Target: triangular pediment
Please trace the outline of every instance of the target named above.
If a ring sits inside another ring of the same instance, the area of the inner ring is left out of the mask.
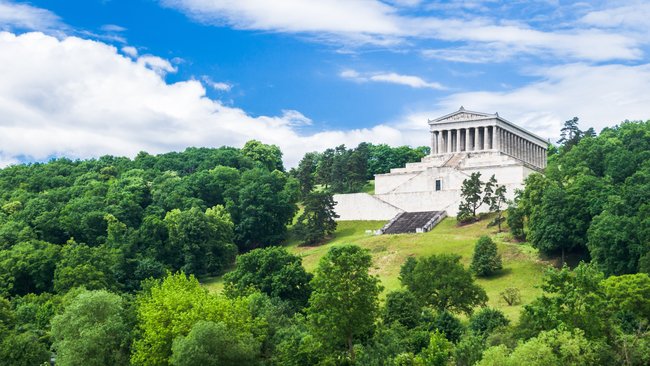
[[[468,111],[461,107],[461,109],[449,114],[438,118],[434,120],[429,121],[430,124],[437,123],[455,122],[462,121],[468,121],[477,120],[496,117],[497,115],[493,114],[489,114],[480,112]]]

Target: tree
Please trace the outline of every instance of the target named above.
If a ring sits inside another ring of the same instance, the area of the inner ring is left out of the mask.
[[[313,291],[309,301],[308,316],[313,331],[323,343],[328,345],[334,350],[345,347],[350,356],[354,361],[354,342],[356,337],[369,333],[373,327],[378,310],[378,296],[381,290],[378,278],[367,273],[373,261],[368,251],[357,246],[348,245],[332,247],[321,260],[315,274],[312,284]]]
[[[245,144],[241,151],[243,155],[260,164],[270,171],[277,170],[284,171],[282,160],[282,153],[278,146],[264,144],[256,140],[248,140]]]
[[[483,202],[489,206],[489,212],[496,213],[497,217],[493,220],[498,226],[498,232],[501,232],[502,214],[501,206],[506,202],[505,193],[506,195],[506,187],[502,185],[498,185],[495,175],[492,175],[489,181],[485,185]]]
[[[383,311],[383,318],[384,324],[390,325],[391,323],[398,322],[408,328],[414,328],[419,322],[420,318],[421,308],[417,301],[416,297],[408,290],[396,290],[390,292],[387,294]]]
[[[126,321],[125,310],[120,296],[103,290],[97,291],[85,291],[77,295],[65,308],[64,312],[52,318],[52,328],[53,346],[57,354],[57,365],[71,365],[129,365],[129,327]]]
[[[304,210],[298,218],[295,228],[296,233],[301,240],[310,245],[319,243],[326,237],[334,233],[337,226],[335,219],[339,217],[334,210],[335,204],[332,194],[326,191],[312,192],[306,195],[303,202],[304,206]]]
[[[195,324],[201,320],[224,323],[233,338],[253,336],[258,341],[262,342],[263,319],[253,318],[251,313],[250,298],[229,299],[208,294],[207,290],[202,287],[194,276],[187,276],[183,273],[169,274],[163,281],[155,281],[146,292],[141,293],[136,301],[137,325],[137,330],[140,336],[134,341],[131,361],[132,365],[163,366],[168,365],[172,354],[172,343],[177,337],[187,335]]]
[[[460,262],[460,255],[443,254],[434,255],[416,260],[407,261],[402,268],[400,279],[405,286],[415,294],[419,301],[440,311],[462,312],[467,314],[471,314],[475,306],[482,305],[487,301],[487,296],[484,290],[475,283],[470,272],[464,268]],[[415,265],[409,264],[415,261]]]
[[[13,332],[5,336],[0,345],[0,365],[23,366],[43,365],[50,362],[50,352],[47,346],[38,338],[36,334],[30,331],[19,333]]]
[[[428,347],[422,351],[418,357],[425,365],[438,366],[444,366],[448,365],[453,353],[453,344],[448,340],[445,337],[441,332],[436,331],[431,334]]]
[[[252,169],[243,173],[239,192],[236,198],[227,205],[229,211],[235,224],[235,241],[241,252],[260,247],[264,247],[279,244],[286,236],[287,230],[286,226],[294,217],[297,210],[296,202],[299,194],[297,181],[293,178],[288,177],[280,171],[269,172],[264,169]]]
[[[119,250],[107,248],[106,246],[92,247],[71,240],[60,250],[60,260],[57,264],[54,273],[54,278],[53,285],[56,292],[63,293],[75,287],[83,287],[89,290],[104,289],[114,290],[118,288],[117,277],[115,271],[117,266],[120,254]]]
[[[437,330],[444,334],[445,338],[453,343],[458,342],[464,331],[464,328],[460,320],[447,311],[442,311],[437,314],[433,321],[432,326]]]
[[[271,247],[253,250],[237,257],[235,269],[224,276],[226,294],[230,296],[242,296],[254,289],[273,297],[289,302],[296,311],[306,307],[311,291],[311,287],[309,283],[312,278],[311,274],[306,272],[302,264],[301,258],[290,253],[282,247]]]
[[[466,222],[476,220],[476,212],[483,202],[482,192],[484,183],[480,181],[481,172],[475,172],[470,175],[470,178],[464,180],[461,187],[461,203],[459,207],[458,217],[460,222]]]
[[[210,366],[233,366],[254,364],[259,352],[259,343],[249,334],[239,337],[233,336],[232,331],[222,322],[217,323],[209,321],[198,321],[192,328],[187,336],[180,336],[175,339],[172,346],[172,356],[169,362],[175,366],[195,366],[199,365]]]
[[[573,117],[573,118],[564,122],[564,126],[561,130],[561,138],[556,143],[563,145],[564,151],[568,152],[572,148],[579,143],[584,134],[579,128],[578,125],[579,117]]]
[[[524,241],[526,238],[524,228],[524,210],[516,206],[516,204],[508,205],[507,214],[507,223],[511,233],[514,238],[519,241]]]
[[[200,275],[208,274],[213,275],[218,274],[233,262],[237,251],[236,247],[233,243],[233,224],[228,213],[223,206],[216,206],[204,212],[196,207],[186,211],[175,209],[167,213],[164,220],[169,234],[168,245],[166,249],[166,262],[175,270],[180,269],[189,273]]]
[[[300,190],[303,197],[306,197],[313,189],[315,185],[316,177],[316,173],[319,162],[321,158],[320,154],[316,152],[309,152],[311,153],[306,153],[299,163],[295,174],[300,186]]]
[[[490,334],[491,332],[500,327],[507,326],[510,321],[500,310],[487,307],[480,310],[471,316],[470,320],[469,327],[474,333],[484,337]]]
[[[503,269],[501,257],[497,251],[497,247],[490,237],[486,236],[481,236],[475,246],[470,268],[478,277],[486,277],[494,274]]]

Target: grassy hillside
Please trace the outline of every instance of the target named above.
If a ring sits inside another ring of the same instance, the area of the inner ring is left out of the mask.
[[[375,236],[366,231],[382,228],[385,221],[341,221],[333,238],[324,245],[312,247],[300,247],[296,241],[288,242],[287,249],[303,258],[303,264],[308,271],[313,271],[321,258],[331,246],[346,244],[355,244],[370,250],[374,261],[373,273],[378,275],[384,287],[383,295],[401,286],[398,278],[400,267],[407,257],[412,256],[418,257],[443,253],[455,253],[461,255],[464,265],[469,266],[474,246],[480,235],[491,235],[496,242],[503,259],[504,269],[501,274],[488,279],[478,279],[478,283],[485,289],[489,297],[489,305],[500,309],[513,320],[517,319],[522,306],[536,297],[542,292],[535,287],[541,283],[541,276],[547,264],[540,261],[534,249],[527,245],[505,242],[505,234],[496,234],[496,228],[486,228],[486,220],[470,225],[457,228],[455,218],[447,218],[431,231],[423,234],[408,234]],[[508,287],[516,287],[520,289],[522,297],[522,305],[516,306],[508,306],[499,298],[499,293]],[[212,290],[219,291],[222,287],[221,278],[214,278],[204,284]]]

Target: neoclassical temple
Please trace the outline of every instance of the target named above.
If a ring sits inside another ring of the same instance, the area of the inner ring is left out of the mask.
[[[438,155],[462,152],[485,151],[500,151],[539,168],[544,168],[546,161],[546,155],[547,141],[502,118],[497,113],[491,114],[467,111],[462,107],[457,111],[433,120],[429,120],[431,135],[431,155]]]
[[[335,195],[336,210],[342,220],[389,220],[399,214],[423,212],[442,212],[455,217],[461,200],[460,193],[462,182],[475,172],[479,172],[483,181],[487,181],[492,175],[496,177],[498,184],[506,186],[507,198],[513,198],[516,189],[523,188],[524,180],[529,174],[542,170],[546,165],[547,141],[542,138],[503,118],[498,113],[492,114],[466,110],[462,107],[456,112],[428,121],[431,139],[431,154],[416,163],[409,163],[405,167],[393,169],[388,174],[379,174],[375,176],[375,195],[362,193],[339,195]]]

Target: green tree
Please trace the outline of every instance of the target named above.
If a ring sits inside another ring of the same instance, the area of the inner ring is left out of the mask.
[[[187,336],[179,336],[173,341],[172,350],[171,364],[177,366],[195,366],[199,365],[210,366],[225,366],[254,365],[259,352],[259,344],[249,333],[239,337],[233,336],[232,331],[223,323],[216,323],[209,321],[198,321],[192,328]]]
[[[189,273],[200,275],[209,274],[213,275],[218,274],[233,262],[237,251],[233,241],[233,224],[228,213],[223,206],[216,206],[204,212],[196,207],[186,211],[175,209],[167,213],[164,220],[169,236],[167,251],[167,262],[175,270],[180,269]]]
[[[224,276],[226,294],[233,297],[245,295],[252,290],[256,290],[276,298],[289,302],[295,310],[299,310],[306,306],[311,292],[310,282],[312,275],[306,272],[302,264],[301,258],[290,253],[282,247],[270,247],[261,249],[256,249],[237,257],[235,269]]]
[[[444,366],[448,365],[453,354],[454,345],[443,336],[445,335],[440,332],[435,331],[431,335],[428,347],[424,349],[418,357],[425,365],[438,366]]]
[[[461,187],[461,202],[458,209],[458,217],[460,222],[466,222],[476,220],[476,212],[483,202],[483,195],[482,197],[484,183],[480,179],[481,173],[476,172],[471,174],[469,178],[464,180]]]
[[[83,287],[90,290],[101,289],[118,289],[117,277],[115,272],[119,259],[120,254],[118,250],[107,248],[106,246],[92,247],[83,244],[77,243],[71,240],[61,249],[60,256],[60,260],[57,264],[54,273],[54,278],[53,285],[56,292],[63,293],[75,287]]]
[[[123,302],[119,295],[113,294],[103,290],[97,291],[85,291],[77,295],[65,308],[64,312],[52,318],[52,336],[54,340],[53,345],[57,355],[56,360],[58,365],[129,365],[129,326],[126,321],[126,316]]]
[[[584,134],[578,127],[579,117],[573,117],[572,119],[565,121],[563,128],[561,130],[561,138],[556,143],[563,145],[563,150],[567,152],[579,143]]]
[[[524,210],[516,206],[516,204],[508,205],[507,214],[507,223],[511,233],[514,238],[519,241],[525,241],[526,237],[524,229]]]
[[[316,174],[318,165],[321,158],[320,154],[316,152],[310,152],[306,153],[299,163],[295,173],[295,175],[299,183],[302,197],[306,197],[314,188],[316,183]]]
[[[287,230],[286,226],[294,217],[297,210],[296,204],[298,197],[298,184],[296,180],[288,177],[280,171],[269,172],[263,169],[253,169],[242,173],[241,186],[239,192],[235,200],[228,203],[228,209],[235,224],[235,241],[242,252],[256,248],[279,244],[286,236]]]
[[[489,236],[481,236],[475,246],[470,268],[476,276],[483,277],[491,276],[499,271],[503,268],[501,257],[498,253],[496,245]]]
[[[315,274],[312,284],[313,291],[309,301],[310,306],[307,310],[308,317],[313,331],[323,343],[328,345],[333,349],[347,348],[350,357],[354,360],[354,346],[355,338],[371,332],[378,312],[378,297],[381,287],[377,278],[367,273],[373,261],[368,251],[357,246],[348,245],[332,247],[321,260]]]
[[[413,293],[407,290],[396,290],[390,292],[387,294],[383,310],[383,322],[388,325],[395,322],[398,322],[408,328],[413,328],[418,325],[420,319],[421,307]]]
[[[19,333],[12,332],[4,337],[0,344],[0,365],[15,366],[28,366],[49,364],[50,358],[50,352],[46,344],[41,341],[36,334],[30,331]]]
[[[488,182],[485,183],[483,203],[487,204],[489,208],[489,212],[497,214],[493,222],[498,226],[498,232],[501,232],[501,224],[503,220],[502,215],[502,211],[501,207],[506,201],[505,195],[506,193],[506,187],[503,185],[499,185],[494,175],[492,175]]]
[[[335,231],[337,226],[335,219],[339,217],[334,210],[335,204],[332,194],[326,191],[312,192],[306,195],[303,202],[304,208],[296,223],[295,228],[296,233],[301,240],[310,245],[319,243],[328,236],[332,235]]]
[[[263,330],[265,326],[263,319],[253,318],[248,298],[229,299],[209,294],[193,276],[188,277],[183,273],[168,275],[164,280],[155,282],[148,291],[141,294],[136,301],[137,323],[137,331],[140,336],[134,341],[131,361],[132,365],[163,366],[169,365],[172,354],[172,346],[174,339],[180,336],[186,336],[197,322],[202,320],[225,324],[232,337],[246,337],[251,334],[259,343],[263,341]]]
[[[59,259],[60,247],[56,245],[45,242],[34,240],[26,242],[20,242],[9,249],[0,251],[0,270],[6,277],[8,281],[5,284],[4,292],[9,294],[18,295],[23,295],[29,293],[38,293],[52,291],[53,287],[52,280],[56,264]]]
[[[259,163],[264,167],[270,171],[277,170],[284,171],[282,160],[282,153],[278,146],[264,144],[256,140],[248,140],[242,149],[242,154],[254,161]]]
[[[487,296],[484,290],[475,283],[470,272],[464,268],[460,262],[460,255],[442,254],[405,262],[400,273],[400,281],[415,294],[419,301],[440,311],[462,312],[467,314],[471,314],[475,306],[482,305],[487,301]]]
[[[507,326],[510,322],[508,318],[504,315],[502,311],[493,308],[485,307],[472,315],[469,324],[469,329],[473,331],[476,334],[484,337],[488,335],[497,328]]]

